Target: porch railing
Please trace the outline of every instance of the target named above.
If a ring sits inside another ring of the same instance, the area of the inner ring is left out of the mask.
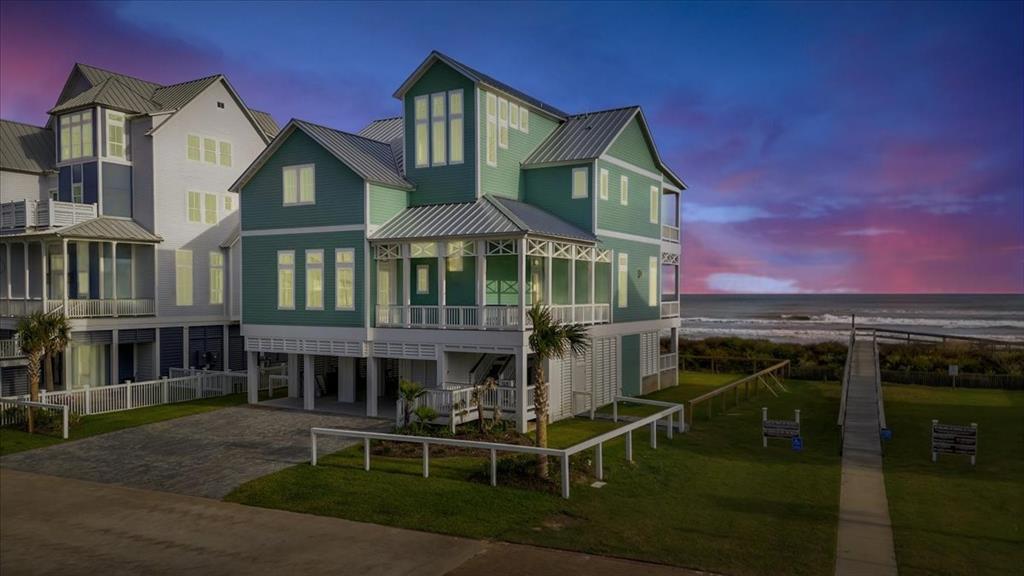
[[[378,305],[376,309],[376,325],[381,327],[480,329],[515,330],[519,325],[519,306],[490,305],[486,306],[404,306]]]
[[[663,371],[677,368],[678,364],[678,353],[666,353],[660,355],[660,371]]]
[[[0,359],[19,358],[23,356],[18,338],[17,337],[9,339],[0,340]]]
[[[662,240],[663,240],[675,243],[679,243],[680,239],[680,229],[677,227],[665,224],[663,224],[661,228],[662,228],[661,233]]]
[[[561,324],[574,323],[586,325],[608,323],[610,318],[610,304],[587,304],[563,305],[553,305],[549,306],[554,322]],[[527,323],[529,327],[529,317]]]
[[[23,317],[37,311],[42,311],[44,308],[44,300],[32,299],[27,300],[21,299],[0,299],[0,317]]]
[[[155,299],[144,298],[140,299],[69,299],[66,313],[69,318],[105,317],[134,316],[155,315]]]
[[[678,317],[680,314],[680,304],[678,300],[674,301],[666,301],[661,303],[661,318],[667,318]]]
[[[72,225],[98,217],[96,204],[81,204],[52,200],[39,201],[35,200],[19,200],[0,204],[0,231],[6,232],[36,227],[59,227]]]
[[[453,428],[459,424],[474,421],[478,418],[478,403],[473,394],[475,387],[462,384],[445,383],[437,388],[428,388],[415,402],[411,410],[424,406],[430,407],[438,414],[437,422],[447,424]],[[497,407],[506,418],[515,415],[517,411],[516,397],[518,392],[512,381],[503,381],[501,385],[494,389],[486,390],[480,399],[480,406],[487,411],[494,411]],[[527,414],[530,418],[534,414],[535,396],[535,386],[527,386]],[[399,399],[396,406],[396,425],[404,425],[404,401]]]

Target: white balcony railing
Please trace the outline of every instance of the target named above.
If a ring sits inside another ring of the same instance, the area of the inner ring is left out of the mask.
[[[680,229],[677,227],[665,224],[662,224],[661,236],[663,240],[675,243],[680,243]]]
[[[37,299],[33,300],[15,299],[0,299],[0,317],[23,317],[37,311],[42,311],[44,306],[44,301]]]
[[[0,359],[19,358],[23,356],[18,338],[17,337],[9,339],[0,340]]]
[[[664,353],[660,355],[660,371],[675,369],[678,365],[678,357],[677,353]]]
[[[376,324],[380,327],[479,329],[513,330],[519,327],[519,308],[515,306],[402,306],[378,305],[376,311]]]
[[[69,299],[65,314],[70,318],[111,317],[126,317],[155,315],[155,300],[150,298],[140,299]],[[53,312],[63,307],[63,300],[12,300],[2,299],[0,303],[0,317],[23,317],[37,311]]]
[[[576,304],[574,305],[553,305],[549,307],[554,321],[560,324],[574,323],[586,325],[608,323],[610,318],[610,304]],[[529,326],[529,318],[527,322]]]
[[[661,318],[669,318],[678,317],[680,313],[680,305],[678,300],[674,301],[666,301],[661,303]]]
[[[40,201],[32,200],[19,200],[0,204],[0,231],[7,232],[32,228],[63,227],[86,221],[97,217],[97,206],[93,204],[81,204],[51,200]]]

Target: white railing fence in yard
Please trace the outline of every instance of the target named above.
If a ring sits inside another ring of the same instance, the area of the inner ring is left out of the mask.
[[[442,383],[441,387],[425,389],[425,393],[414,402],[412,412],[421,406],[428,406],[438,414],[437,422],[448,425],[453,431],[456,425],[478,420],[478,403],[473,394],[475,386],[453,383]],[[516,412],[516,398],[517,392],[512,381],[501,381],[497,388],[484,391],[479,403],[485,411],[493,411],[498,408],[504,418],[512,418]],[[404,426],[404,400],[400,398],[396,402],[396,426]],[[532,414],[534,410],[535,386],[527,386],[527,413]]]
[[[51,411],[59,414],[62,422],[62,438],[67,439],[69,435],[69,406],[43,402],[34,402],[26,399],[10,398],[0,398],[0,426],[9,426],[26,423],[29,409],[35,409],[36,413],[40,411]]]
[[[369,471],[371,462],[370,440],[379,440],[421,444],[423,452],[423,476],[428,479],[430,471],[430,445],[443,445],[488,451],[490,456],[490,482],[492,486],[497,486],[497,452],[532,454],[559,458],[561,466],[561,497],[568,499],[570,495],[570,457],[582,451],[595,448],[594,464],[598,481],[603,479],[603,447],[605,443],[625,435],[626,460],[631,462],[633,458],[632,432],[645,426],[650,426],[650,441],[652,450],[657,448],[657,432],[659,421],[667,419],[667,438],[672,439],[672,418],[677,411],[683,419],[683,405],[628,398],[615,399],[656,405],[668,405],[663,410],[567,448],[557,449],[497,443],[373,432],[314,427],[310,429],[311,445],[311,465],[317,466],[317,436],[331,436],[349,438],[359,438],[363,440],[364,470]]]

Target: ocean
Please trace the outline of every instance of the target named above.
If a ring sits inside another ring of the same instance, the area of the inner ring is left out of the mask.
[[[782,342],[814,342],[846,339],[854,314],[858,327],[873,327],[1010,340],[1024,341],[1024,295],[871,295],[849,294],[741,295],[684,295],[680,295],[682,324],[680,337],[693,339],[720,336],[767,339]]]

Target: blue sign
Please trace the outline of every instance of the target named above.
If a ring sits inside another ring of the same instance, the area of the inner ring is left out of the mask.
[[[884,441],[890,441],[892,438],[892,432],[891,430],[887,428],[883,428],[881,431],[881,436]]]
[[[801,436],[794,436],[791,441],[792,449],[793,451],[800,452],[803,445]]]

